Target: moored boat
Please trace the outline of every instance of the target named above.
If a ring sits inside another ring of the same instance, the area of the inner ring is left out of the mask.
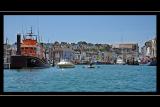
[[[116,64],[124,65],[125,63],[122,58],[118,58],[116,62]]]
[[[57,66],[60,68],[74,68],[75,66],[73,63],[65,60],[61,60],[58,64],[57,62]]]
[[[150,58],[146,60],[142,60],[140,64],[140,65],[144,66],[142,65],[147,66],[157,66],[157,60],[154,56],[153,58]]]
[[[13,69],[29,68],[43,68],[50,67],[50,65],[48,63],[37,57],[29,56],[20,56],[22,55],[18,56],[19,55],[15,56],[11,56],[11,63],[10,68]]]
[[[44,57],[44,49],[37,41],[37,35],[33,35],[32,30],[31,28],[31,32],[26,34],[23,38],[23,39],[21,44],[21,35],[19,34],[17,34],[17,54],[13,56],[11,56],[10,68],[13,69],[30,68],[43,68],[50,67],[50,66],[49,62],[48,64]],[[36,36],[36,40],[34,37],[32,36]]]
[[[143,64],[139,64],[142,66],[156,66],[157,65],[156,61],[150,61],[150,62]]]
[[[157,62],[155,61],[151,61],[149,65],[150,66],[156,66],[157,64]]]

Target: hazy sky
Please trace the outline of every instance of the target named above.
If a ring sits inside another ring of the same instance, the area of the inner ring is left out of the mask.
[[[31,25],[36,35],[39,27],[39,33],[42,38],[43,42],[53,42],[57,41],[62,42],[62,41],[71,43],[72,42],[84,41],[92,43],[105,43],[109,44],[122,43],[137,43],[141,46],[144,45],[144,42],[154,38],[156,35],[156,16],[152,15],[5,15],[4,18],[4,39],[5,41],[6,37],[9,39],[9,43],[13,43],[16,42],[16,36],[17,32],[22,33],[30,30]]]

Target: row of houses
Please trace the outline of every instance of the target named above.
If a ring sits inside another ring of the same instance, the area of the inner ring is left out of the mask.
[[[139,57],[139,48],[137,43],[116,44],[111,45],[107,44],[94,44],[83,42],[76,43],[72,43],[70,44],[65,42],[59,43],[60,42],[56,42],[54,43],[43,43],[44,51],[45,51],[43,57],[49,61],[50,63],[54,61],[54,62],[58,62],[62,59],[66,59],[75,63],[86,63],[92,61],[94,61],[106,63],[115,63],[115,62],[119,56],[120,57],[123,58],[125,62],[133,60],[137,60]],[[14,45],[4,45],[4,55],[6,59],[7,57],[5,56],[15,55],[16,53],[16,44],[12,44]],[[149,53],[147,53],[148,51],[147,49],[146,53],[147,54],[151,54],[155,55],[155,52]],[[150,46],[149,43],[146,43],[146,46]],[[155,51],[155,48],[154,50],[152,46],[151,48],[153,52],[153,50]],[[149,52],[151,51],[150,49]],[[38,53],[38,50],[37,51]]]
[[[96,61],[106,63],[114,63],[117,58],[120,57],[122,57],[127,63],[127,60],[133,60],[138,58],[139,53],[138,49],[139,50],[138,44],[131,43],[127,44],[117,44],[113,45],[103,44],[83,44],[67,44],[65,43],[61,44],[57,42],[53,44],[47,44],[48,48],[46,48],[47,52],[47,59],[51,60],[52,63],[53,59],[55,62],[59,62],[62,59],[67,59],[75,63],[86,63],[92,61]]]

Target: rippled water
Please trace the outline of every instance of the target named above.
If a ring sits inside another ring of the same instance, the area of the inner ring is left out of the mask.
[[[76,67],[74,68],[60,69],[56,67],[54,67],[43,69],[29,69],[13,70],[5,69],[4,72],[4,92],[156,92],[156,67],[154,66],[139,66],[117,65],[97,65],[98,67],[94,69],[95,68],[84,68],[84,65],[76,65]]]

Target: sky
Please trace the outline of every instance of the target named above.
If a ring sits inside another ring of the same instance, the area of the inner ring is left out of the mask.
[[[126,43],[138,43],[140,47],[144,45],[145,42],[152,39],[156,37],[156,16],[154,15],[5,15],[4,18],[4,42],[8,37],[8,42],[11,44],[16,42],[16,34],[19,33],[23,34],[29,31],[31,26],[32,26],[33,31],[36,35],[38,31],[39,28],[39,35],[42,36],[42,41],[44,42],[48,42],[52,43],[56,41],[61,42],[76,43],[79,41],[85,41],[91,43],[111,44]]]

